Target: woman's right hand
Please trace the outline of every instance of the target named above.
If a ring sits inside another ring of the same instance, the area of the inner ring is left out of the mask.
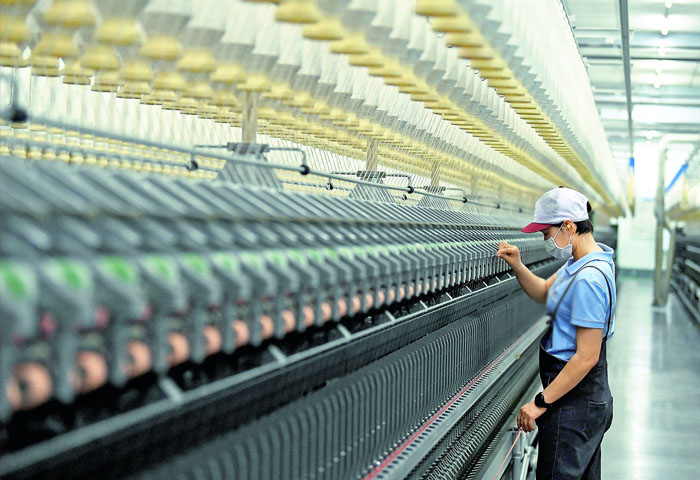
[[[512,245],[505,241],[501,241],[498,246],[497,257],[504,259],[508,264],[511,268],[515,268],[522,263],[519,250],[517,246]]]

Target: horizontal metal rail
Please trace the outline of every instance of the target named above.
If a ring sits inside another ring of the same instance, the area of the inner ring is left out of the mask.
[[[0,143],[16,146],[23,145],[31,148],[44,149],[49,149],[58,153],[65,152],[71,154],[79,154],[85,156],[93,156],[96,158],[128,160],[128,161],[146,163],[156,165],[182,167],[188,170],[198,169],[200,170],[218,172],[218,170],[210,167],[201,167],[193,168],[191,163],[183,163],[164,160],[147,158],[116,152],[110,152],[86,146],[66,144],[58,144],[46,141],[41,141],[8,137],[0,137]]]
[[[296,172],[302,175],[315,175],[340,181],[345,181],[370,187],[402,192],[408,195],[417,194],[441,199],[506,210],[519,211],[514,209],[503,208],[500,204],[493,205],[471,200],[465,195],[461,197],[436,194],[428,192],[417,192],[415,187],[411,186],[401,187],[376,183],[310,168],[306,162],[306,155],[302,149],[294,147],[270,147],[270,150],[288,150],[298,151],[303,154],[301,166],[291,166],[287,164],[250,160],[236,156],[229,156],[213,153],[205,153],[206,157],[244,165],[275,169]],[[104,138],[119,142],[139,144],[145,146],[188,155],[192,159],[203,153],[196,148],[216,148],[210,145],[197,145],[193,148],[182,147],[116,133],[95,128],[89,128],[79,125],[55,120],[45,117],[37,116],[27,113],[25,121],[46,126]],[[3,111],[2,118],[8,121],[13,121],[9,113]],[[174,161],[174,165],[183,166]],[[27,139],[22,142],[28,143]],[[149,158],[144,161],[151,161]],[[12,108],[10,112],[16,109]]]

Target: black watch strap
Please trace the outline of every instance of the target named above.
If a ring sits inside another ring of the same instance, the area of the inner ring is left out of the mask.
[[[543,394],[543,392],[539,392],[536,396],[534,400],[534,404],[539,408],[548,408],[552,406],[552,404],[548,403],[546,403]]]

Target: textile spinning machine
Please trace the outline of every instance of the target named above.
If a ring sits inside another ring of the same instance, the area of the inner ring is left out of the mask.
[[[670,270],[670,285],[676,293],[680,301],[692,316],[698,321],[700,321],[700,235],[693,235],[680,233],[676,235],[675,244],[674,261]]]
[[[681,175],[677,176],[667,189],[664,201],[664,205],[669,205],[665,217],[666,226],[671,232],[670,238],[669,255],[666,262],[668,266],[664,272],[664,295],[667,295],[669,289],[673,289],[684,306],[695,320],[700,321],[700,149],[696,146],[693,151],[689,154],[685,164],[681,168]]]
[[[538,341],[545,329],[544,308],[525,297],[506,264],[494,255],[501,239],[519,246],[524,264],[546,278],[562,264],[546,255],[541,236],[520,233],[541,191],[565,184],[586,194],[596,210],[596,239],[615,247],[615,232],[605,225],[628,208],[594,105],[581,59],[558,1],[352,0],[225,1],[221,0],[0,0],[0,59],[2,118],[0,125],[0,408],[3,479],[91,478],[198,479],[491,478],[495,475],[532,476],[535,436],[524,434],[505,470],[498,469],[513,439],[513,411],[535,393]]]

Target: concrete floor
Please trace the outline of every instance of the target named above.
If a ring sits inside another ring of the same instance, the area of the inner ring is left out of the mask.
[[[691,319],[678,300],[672,295],[665,313],[651,311],[652,279],[624,276],[619,279],[616,334],[608,343],[609,379],[614,398],[614,421],[603,442],[602,467],[603,479],[646,480],[694,480],[700,478],[700,326]]]

